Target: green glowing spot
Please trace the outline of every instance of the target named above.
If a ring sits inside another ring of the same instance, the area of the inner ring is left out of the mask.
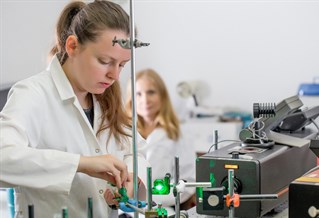
[[[167,210],[164,208],[156,208],[156,210],[159,218],[160,217],[167,217]]]
[[[153,185],[154,185],[152,189],[152,194],[159,195],[166,195],[170,193],[170,174],[166,174],[164,178],[165,179],[158,179],[154,181]]]

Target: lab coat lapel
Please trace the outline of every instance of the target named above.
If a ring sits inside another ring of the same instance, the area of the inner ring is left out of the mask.
[[[166,138],[166,133],[164,129],[162,128],[155,128],[147,138],[147,140],[146,138],[147,143],[156,143],[161,141]]]
[[[74,105],[78,112],[78,116],[80,120],[82,128],[83,128],[83,132],[89,144],[90,145],[95,147],[95,149],[99,148],[98,142],[95,135],[95,131],[92,129],[91,125],[86,116],[76,96],[72,87],[61,66],[56,56],[57,55],[55,55],[52,60],[50,65],[49,66],[49,70],[51,71],[52,77],[58,92],[62,101],[72,101]],[[94,113],[94,129],[98,128],[96,117],[100,117],[100,113],[98,104],[95,97],[93,95]]]

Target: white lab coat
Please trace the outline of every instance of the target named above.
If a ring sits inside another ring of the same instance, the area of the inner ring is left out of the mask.
[[[179,179],[185,180],[189,182],[195,182],[195,168],[196,154],[194,149],[191,143],[182,135],[178,141],[173,140],[168,138],[166,133],[163,128],[156,128],[146,139],[147,143],[146,152],[146,158],[151,165],[152,169],[152,180],[159,179],[163,179],[167,172],[171,174],[171,183],[175,182],[175,156],[179,156],[179,173],[180,171]],[[153,200],[157,203],[162,203],[166,207],[175,205],[175,198],[171,190],[170,195],[152,195]],[[191,196],[195,193],[195,188],[185,188],[184,192],[180,193],[180,202],[183,203]]]
[[[9,93],[7,103],[0,114],[1,131],[0,136],[0,187],[15,187],[15,198],[16,204],[15,209],[20,217],[27,217],[27,209],[29,204],[34,204],[35,218],[51,218],[55,214],[61,214],[62,207],[68,207],[69,218],[87,218],[87,200],[89,196],[93,198],[94,217],[99,218],[111,217],[112,211],[105,202],[103,195],[108,185],[106,181],[88,176],[88,175],[76,172],[78,166],[80,155],[91,156],[105,154],[111,154],[125,161],[128,165],[128,170],[132,172],[132,161],[131,142],[127,143],[128,149],[120,150],[113,137],[106,146],[108,130],[104,131],[97,139],[96,133],[99,126],[101,113],[99,105],[95,98],[93,99],[94,109],[94,125],[93,129],[80,105],[68,80],[55,55],[47,70],[39,74],[15,84]],[[146,185],[146,169],[148,165],[142,154],[138,155],[138,168],[139,176]],[[143,146],[143,140],[140,136],[137,143]]]

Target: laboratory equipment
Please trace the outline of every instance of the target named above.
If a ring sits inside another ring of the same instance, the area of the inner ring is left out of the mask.
[[[68,218],[68,209],[69,208],[66,207],[62,208],[62,218]]]
[[[228,212],[229,218],[235,217],[235,213],[234,208],[240,206],[240,201],[258,201],[273,200],[278,198],[278,194],[270,194],[240,195],[234,191],[238,188],[234,174],[234,169],[228,169],[228,174],[226,184],[223,183],[220,187],[216,187],[216,181],[213,175],[210,175],[210,182],[186,182],[183,180],[178,180],[178,175],[173,183],[167,183],[167,178],[171,178],[166,175],[162,182],[154,181],[153,193],[160,194],[170,194],[166,192],[172,188],[176,199],[175,204],[175,217],[179,218],[182,217],[188,217],[187,211],[179,211],[179,194],[183,192],[187,187],[197,187],[196,193],[197,192],[199,196],[198,200],[202,202],[204,198],[203,196],[209,193],[208,204],[213,207],[222,208],[226,205]],[[175,170],[179,170],[179,161],[178,157],[175,157]],[[156,187],[157,184],[160,187]]]
[[[317,166],[309,172],[295,180],[290,184],[289,189],[289,218],[297,218],[304,217],[302,218],[313,217],[319,217],[319,211],[317,213],[316,210],[319,210],[319,166]],[[318,208],[315,210],[310,208]],[[310,214],[309,212],[310,209]]]
[[[298,89],[298,94],[301,96],[305,96],[303,95],[310,96],[319,96],[319,76],[313,78],[313,83],[304,83],[300,84],[299,88]]]
[[[241,140],[243,141],[242,146],[254,147],[269,148],[273,146],[274,145],[274,141],[269,139],[263,130],[264,128],[264,124],[261,120],[261,118],[266,117],[271,117],[275,116],[276,112],[275,111],[275,104],[272,103],[268,104],[264,104],[254,103],[253,106],[253,113],[254,121],[249,125],[248,126],[248,135],[244,135],[246,136],[244,138],[242,134],[241,136]]]
[[[151,188],[152,192],[151,194],[162,195],[166,195],[170,193],[172,188],[172,190],[175,198],[175,218],[185,217],[189,217],[188,216],[186,211],[180,211],[180,193],[181,193],[188,187],[211,187],[213,183],[209,182],[202,183],[200,182],[185,182],[184,180],[180,180],[179,177],[179,158],[177,155],[175,158],[175,176],[174,181],[172,184],[170,181],[171,175],[167,172],[164,178],[165,179],[158,179],[154,181],[154,185],[152,189]]]
[[[89,197],[87,201],[87,218],[93,218],[93,201],[92,197]]]
[[[149,166],[147,169],[147,175],[148,197],[148,201],[147,203],[143,201],[137,201],[133,199],[131,199],[127,196],[127,192],[125,187],[120,188],[118,191],[120,195],[120,197],[115,198],[119,203],[119,209],[120,209],[125,212],[134,212],[134,214],[139,213],[145,215],[145,218],[167,218],[167,213],[166,209],[161,206],[161,204],[157,205],[158,207],[156,208],[152,208],[157,204],[153,205],[152,198],[151,173],[151,169]],[[142,209],[146,207],[147,205],[147,209]]]
[[[235,173],[234,180],[234,192],[240,196],[251,195],[271,195],[276,194],[279,198],[268,201],[260,200],[241,202],[239,207],[234,208],[236,216],[240,217],[251,218],[261,217],[276,207],[288,200],[288,188],[290,183],[316,166],[316,157],[309,148],[309,139],[316,137],[318,131],[310,130],[306,128],[293,132],[276,132],[276,129],[287,116],[295,112],[303,105],[298,96],[293,96],[282,101],[274,107],[270,107],[275,110],[272,116],[259,117],[257,128],[245,129],[241,131],[240,138],[243,142],[234,143],[212,152],[203,155],[197,158],[196,165],[196,181],[206,182],[214,180],[217,188],[223,185],[225,194],[228,186],[228,170],[233,169]],[[215,204],[212,200],[218,197],[220,201],[224,195],[217,191],[204,188],[196,193],[196,210],[198,214],[222,216],[227,216],[229,212],[227,205]],[[255,139],[261,136],[265,138],[259,143],[254,142],[250,144],[248,139]],[[298,146],[291,146],[297,142],[301,144]],[[272,145],[266,143],[273,141]],[[293,139],[292,142],[287,139]]]
[[[131,43],[130,39],[118,39],[117,40],[116,35],[112,41],[112,45],[114,46],[117,42],[122,48],[128,49],[131,49]],[[148,46],[151,44],[149,43],[144,43],[136,39],[135,39],[133,43],[133,45],[135,48],[144,46]]]
[[[289,218],[310,217],[319,217],[319,165],[302,176],[292,182],[289,187]],[[310,149],[315,153],[318,158],[319,156],[319,139],[313,139],[310,143]]]
[[[305,83],[301,83],[298,88],[298,94],[303,103],[308,106],[314,106],[318,105],[319,99],[319,76],[313,78],[313,82]]]
[[[34,205],[30,204],[32,205],[28,205],[28,218],[34,218]]]
[[[165,179],[157,179],[153,182],[154,184],[152,190],[152,194],[159,195],[165,195],[170,193],[170,190],[171,186],[170,181],[171,175],[168,173],[167,172],[164,178]]]

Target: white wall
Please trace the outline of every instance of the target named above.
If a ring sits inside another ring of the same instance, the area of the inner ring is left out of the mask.
[[[60,12],[67,1],[45,0],[47,1],[25,0],[0,0],[0,6],[1,10],[0,17],[1,32],[0,37],[1,46],[0,61],[0,83],[2,87],[30,76],[41,71],[45,68],[47,61],[47,56],[54,42],[55,26],[56,20]]]
[[[299,84],[303,82],[311,82],[314,77],[319,75],[319,1],[250,0],[244,1],[225,0],[221,1],[207,0],[135,0],[135,21],[138,27],[139,39],[144,42],[150,42],[151,46],[136,49],[136,70],[148,67],[153,68],[160,72],[168,86],[174,103],[180,111],[184,102],[176,94],[176,83],[185,80],[200,80],[208,91],[203,103],[212,106],[226,106],[237,107],[250,111],[254,102],[277,102],[296,93]],[[1,51],[0,84],[2,85],[22,79],[38,72],[46,65],[46,56],[53,42],[54,26],[59,13],[68,0],[60,1],[9,1],[1,0]],[[128,64],[122,75],[121,81],[124,86],[130,73],[130,68]],[[129,8],[128,2],[121,0],[125,8]]]

